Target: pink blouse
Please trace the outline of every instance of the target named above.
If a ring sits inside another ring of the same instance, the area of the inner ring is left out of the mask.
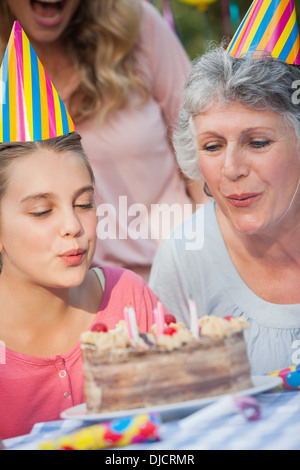
[[[84,402],[83,389],[82,361],[79,341],[69,352],[51,357],[37,357],[23,354],[6,349],[1,356],[0,369],[0,437],[4,439],[29,433],[35,423],[60,419],[60,413],[68,408]],[[105,279],[105,288],[100,308],[91,326],[98,322],[103,322],[110,328],[114,328],[118,321],[123,318],[123,310],[125,305],[132,305],[136,311],[138,324],[141,332],[147,331],[152,323],[152,312],[157,303],[157,298],[141,278],[132,272],[121,268],[107,268],[102,268]]]
[[[104,124],[100,124],[97,115],[85,120],[77,125],[77,130],[81,134],[83,146],[94,170],[96,182],[96,194],[99,220],[97,232],[99,240],[94,259],[95,265],[122,266],[136,271],[147,280],[153,259],[161,240],[172,227],[172,223],[168,224],[168,214],[159,213],[158,209],[177,205],[176,224],[180,223],[185,216],[183,207],[191,202],[186,192],[185,184],[179,173],[173,152],[171,141],[171,136],[182,100],[182,90],[184,82],[190,71],[190,61],[180,42],[175,34],[153,5],[143,2],[143,15],[140,36],[139,48],[136,53],[136,62],[137,72],[144,81],[150,91],[150,98],[146,105],[141,106],[137,97],[132,93],[129,104],[122,109],[115,111]],[[76,75],[66,88],[58,90],[63,101],[67,104],[69,95],[76,83]]]

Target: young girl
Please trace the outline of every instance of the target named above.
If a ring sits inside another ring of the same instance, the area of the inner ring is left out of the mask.
[[[96,214],[93,172],[83,152],[79,135],[75,132],[64,136],[37,142],[0,144],[0,249],[1,263],[0,286],[0,339],[6,355],[0,364],[0,435],[2,439],[30,432],[34,423],[58,419],[63,410],[84,401],[83,392],[82,363],[79,339],[82,332],[104,322],[108,328],[113,328],[123,316],[123,307],[132,305],[136,311],[137,321],[141,331],[147,331],[152,321],[152,313],[158,300],[140,277],[130,271],[119,268],[89,269],[96,246]]]
[[[95,175],[95,186],[104,203],[114,206],[118,226],[127,227],[126,212],[120,210],[120,196],[126,196],[129,204],[143,204],[150,213],[152,204],[179,204],[183,211],[185,206],[203,202],[205,198],[202,189],[202,182],[186,181],[178,171],[170,136],[181,104],[181,90],[190,70],[190,61],[179,40],[154,6],[147,2],[139,0],[66,0],[62,2],[22,0],[1,0],[0,5],[0,59],[6,46],[13,22],[16,18],[23,27],[44,67],[75,122]],[[129,234],[125,237],[105,237],[96,249],[93,264],[127,267],[148,279],[151,266],[159,241],[154,237],[132,239]]]

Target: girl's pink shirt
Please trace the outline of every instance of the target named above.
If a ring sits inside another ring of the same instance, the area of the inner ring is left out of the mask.
[[[66,409],[84,402],[83,387],[82,360],[80,346],[80,341],[69,352],[51,357],[38,357],[23,354],[6,349],[1,356],[0,369],[0,437],[4,439],[29,433],[35,423],[60,419],[60,413]],[[141,332],[147,331],[153,322],[152,315],[153,310],[157,303],[157,298],[142,279],[133,272],[119,268],[102,267],[105,277],[105,289],[99,310],[91,326],[98,322],[103,322],[110,328],[114,328],[120,319],[124,319],[123,312],[124,306],[133,306],[136,312],[138,324]]]

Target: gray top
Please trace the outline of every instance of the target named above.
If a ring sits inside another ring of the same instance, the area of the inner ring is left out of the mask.
[[[199,316],[208,315],[224,316],[228,315],[243,316],[249,323],[250,327],[245,333],[253,376],[274,371],[300,363],[300,304],[284,305],[270,303],[260,298],[247,286],[238,273],[228,253],[221,233],[215,213],[215,202],[201,208],[181,226],[177,227],[172,233],[168,239],[164,240],[159,249],[152,268],[149,284],[152,289],[169,311],[175,315],[177,319],[182,321],[189,326],[189,316],[188,299],[192,298],[196,302]]]

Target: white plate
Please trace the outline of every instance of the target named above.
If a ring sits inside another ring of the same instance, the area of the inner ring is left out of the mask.
[[[81,404],[70,408],[62,412],[60,416],[64,419],[75,419],[89,421],[95,421],[99,422],[116,418],[119,418],[143,413],[156,412],[160,413],[162,421],[167,421],[179,419],[192,413],[198,409],[211,403],[225,395],[220,395],[216,396],[187,401],[167,404],[154,406],[143,408],[93,414],[86,412],[86,404]],[[252,379],[254,387],[234,394],[238,396],[255,395],[269,390],[281,384],[283,380],[279,377],[271,376],[252,376]]]

